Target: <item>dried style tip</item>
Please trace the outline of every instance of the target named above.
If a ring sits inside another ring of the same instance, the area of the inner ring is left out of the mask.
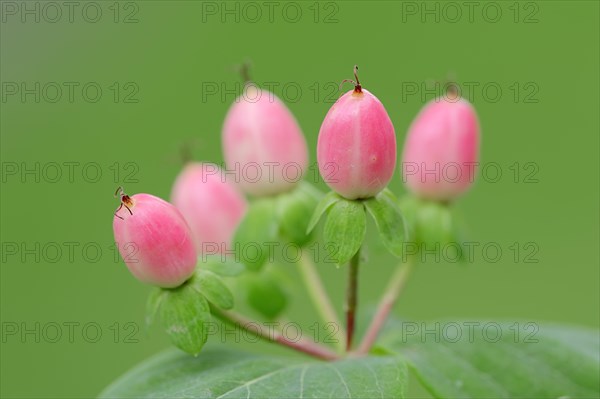
[[[252,82],[249,71],[250,69],[250,65],[251,65],[249,61],[245,61],[239,68],[239,72],[245,85],[246,85]]]
[[[341,82],[339,86],[340,91],[344,83],[350,82],[351,83],[355,86],[354,93],[362,93],[362,87],[359,80],[358,75],[358,67],[359,66],[355,65],[353,71],[355,79],[354,80],[350,79],[345,79]]]
[[[118,215],[118,212],[122,209],[120,208],[124,207],[129,211],[130,215],[134,215],[133,214],[130,208],[131,207],[133,206],[133,202],[129,196],[125,194],[122,186],[119,186],[115,192],[114,197],[116,198],[120,198],[120,205],[116,210],[114,214],[117,217],[122,220],[124,220],[124,218]]]
[[[455,100],[459,98],[460,96],[460,88],[456,82],[451,81],[446,84],[446,97],[451,100]]]

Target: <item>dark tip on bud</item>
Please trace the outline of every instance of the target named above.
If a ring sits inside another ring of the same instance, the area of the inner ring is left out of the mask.
[[[248,61],[244,61],[246,62],[242,63],[239,69],[240,74],[245,85],[246,85],[252,82],[249,71],[250,69],[250,62]]]
[[[449,81],[446,85],[446,93],[448,98],[452,100],[456,99],[459,97],[460,93],[460,88],[456,82]]]
[[[352,83],[355,87],[354,89],[354,93],[362,93],[362,87],[359,80],[358,75],[358,66],[354,65],[353,71],[355,80],[349,79],[345,79],[340,83],[339,88],[341,90],[342,85],[347,82],[348,82]]]
[[[355,92],[360,93],[362,92],[362,87],[359,80],[358,75],[358,69],[359,69],[357,65],[355,65],[353,70],[356,83],[355,86]]]
[[[114,195],[115,198],[120,197],[120,205],[115,212],[114,215],[122,220],[123,220],[123,217],[119,216],[118,213],[121,208],[124,207],[129,211],[130,215],[134,215],[133,214],[130,208],[131,207],[133,206],[133,201],[130,196],[126,195],[122,186],[119,186],[115,192]]]
[[[354,87],[354,91],[357,93],[361,93],[362,91],[362,85],[361,87],[360,82],[358,79],[358,65],[354,65],[354,79],[356,79],[356,84]]]

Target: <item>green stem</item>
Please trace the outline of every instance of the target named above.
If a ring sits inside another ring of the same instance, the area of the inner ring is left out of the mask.
[[[301,254],[299,265],[299,270],[305,284],[308,293],[314,306],[323,322],[327,324],[334,323],[334,327],[340,332],[342,336],[345,336],[345,330],[324,287],[321,279],[316,269],[315,265],[308,255],[303,251]],[[339,350],[344,350],[344,345],[343,340],[335,339]]]
[[[346,297],[346,330],[347,334],[346,345],[346,350],[349,351],[352,345],[352,341],[354,334],[357,303],[358,289],[358,271],[360,260],[360,247],[356,254],[351,258],[349,266],[349,276]]]
[[[401,263],[396,269],[392,277],[384,294],[381,299],[375,314],[367,331],[357,351],[357,354],[365,355],[369,352],[375,341],[381,329],[385,323],[398,298],[402,292],[413,268],[414,262],[414,257],[408,257],[405,262]]]
[[[337,360],[339,357],[336,353],[325,347],[302,337],[293,341],[288,339],[279,331],[271,329],[261,329],[259,323],[249,319],[242,315],[232,311],[226,311],[211,305],[211,310],[212,314],[218,317],[222,320],[246,331],[268,342],[276,343],[323,360]]]

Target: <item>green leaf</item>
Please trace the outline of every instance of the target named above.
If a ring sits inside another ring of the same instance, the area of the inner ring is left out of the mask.
[[[307,233],[310,233],[318,223],[324,213],[334,204],[342,199],[339,195],[332,191],[325,195],[317,205],[308,224]]]
[[[162,323],[173,344],[185,352],[195,355],[199,353],[207,340],[212,321],[209,306],[204,296],[199,294],[193,285],[193,282],[188,282],[180,287],[168,290],[163,290],[162,300],[159,311]]]
[[[303,246],[310,241],[310,234],[307,232],[308,224],[321,196],[320,192],[313,187],[309,183],[301,182],[293,191],[280,195],[277,199],[277,209],[281,232],[283,237],[287,240],[300,246]]]
[[[324,228],[324,233],[325,245],[331,257],[340,265],[347,263],[359,250],[363,242],[366,230],[366,217],[363,203],[360,201],[354,201],[343,199],[339,199],[330,209],[328,213]]]
[[[272,320],[279,316],[287,306],[288,302],[287,296],[279,283],[271,273],[267,270],[257,273],[252,273],[247,276],[245,280],[247,289],[247,297],[248,303],[253,309],[257,311],[265,317]]]
[[[366,208],[373,218],[378,229],[381,238],[386,248],[394,255],[398,257],[402,255],[405,238],[407,234],[403,217],[395,197],[389,190],[385,189],[375,197],[365,200],[364,203]]]
[[[410,329],[405,325],[402,329],[386,334],[382,340],[381,345],[405,357],[423,385],[437,398],[585,398],[598,397],[600,385],[600,348],[598,331],[572,327],[538,326],[533,323],[498,323],[481,321],[478,326],[467,327],[464,323],[455,321],[426,326],[414,323]],[[457,331],[461,331],[462,335],[457,341]],[[413,334],[415,326],[419,332]]]
[[[223,255],[212,255],[206,257],[205,260],[198,263],[198,267],[203,270],[208,270],[216,274],[227,277],[231,277],[239,275],[245,271],[245,266],[241,263],[237,262],[231,257],[226,257]]]
[[[331,362],[308,361],[297,357],[271,357],[209,348],[198,359],[169,351],[158,355],[137,366],[117,380],[100,394],[100,398],[220,398],[224,399],[239,398],[255,399],[276,398],[403,398],[407,381],[407,372],[405,364],[396,357],[369,357]]]
[[[238,227],[235,234],[233,242],[236,253],[236,260],[239,260],[251,270],[259,270],[269,258],[269,243],[273,243],[277,241],[278,223],[276,216],[276,209],[274,200],[270,198],[260,198],[251,203],[249,207],[246,215]]]
[[[198,291],[200,293],[205,296],[208,301],[221,308],[227,310],[233,308],[234,304],[234,299],[232,294],[228,287],[226,286],[218,276],[210,271],[198,269],[193,279],[192,284]]]

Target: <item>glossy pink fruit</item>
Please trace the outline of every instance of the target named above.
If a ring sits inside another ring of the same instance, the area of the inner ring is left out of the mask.
[[[296,120],[286,106],[275,95],[252,84],[248,84],[241,95],[230,108],[226,116],[223,129],[223,147],[227,170],[234,171],[237,177],[236,181],[246,193],[256,196],[264,196],[277,194],[292,189],[301,178],[308,162],[306,141]]]
[[[451,200],[466,191],[474,181],[476,164],[479,156],[479,123],[475,110],[467,100],[447,96],[435,99],[426,104],[413,122],[408,133],[403,153],[402,171],[403,179],[410,191],[420,197],[444,201]]]
[[[356,88],[340,97],[327,114],[321,126],[318,139],[317,156],[320,173],[327,184],[340,195],[348,199],[366,198],[374,196],[385,188],[393,175],[396,163],[396,139],[393,125],[382,103],[372,94],[357,84]]]
[[[197,260],[197,255],[194,245],[191,231],[180,212],[171,204],[157,197],[147,194],[137,194],[130,197],[125,195],[121,196],[123,204],[115,214],[113,221],[114,238],[121,255],[132,274],[140,281],[165,288],[177,287],[187,280],[194,272]]]
[[[230,242],[237,227],[245,213],[247,205],[246,200],[235,185],[225,180],[223,173],[216,165],[204,163],[189,163],[178,176],[173,187],[171,197],[172,202],[182,213],[192,231],[197,250],[201,253],[211,254],[224,252],[229,249]]]

